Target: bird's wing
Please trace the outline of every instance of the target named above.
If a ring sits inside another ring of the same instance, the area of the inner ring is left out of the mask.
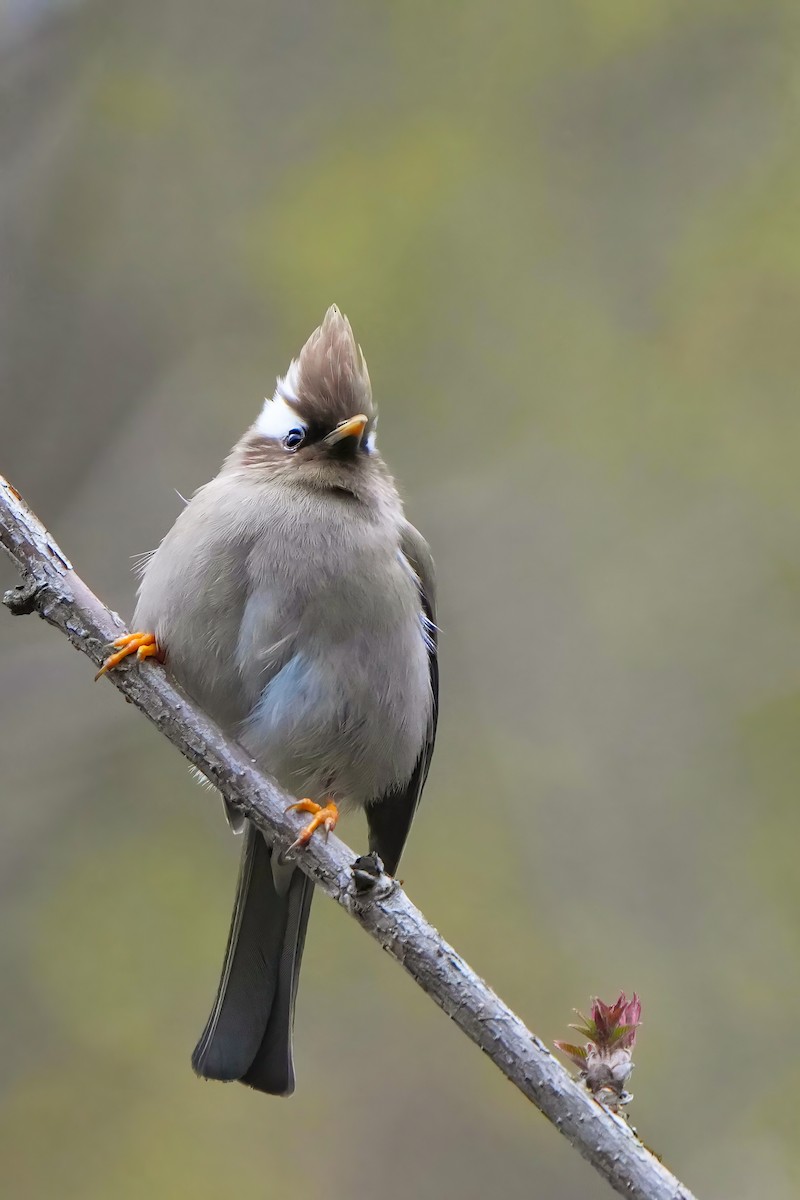
[[[434,566],[430,549],[421,534],[411,525],[406,524],[401,543],[401,552],[416,578],[420,594],[424,624],[423,634],[428,646],[432,707],[424,744],[410,779],[402,790],[395,790],[376,798],[367,805],[370,850],[379,854],[389,875],[395,873],[426,779],[433,751],[438,717],[438,676],[436,608]]]

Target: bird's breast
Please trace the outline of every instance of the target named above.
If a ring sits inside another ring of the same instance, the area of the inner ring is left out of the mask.
[[[429,666],[417,583],[400,552],[400,503],[391,497],[385,510],[364,507],[350,497],[317,497],[282,488],[256,488],[221,475],[195,495],[150,561],[142,582],[136,614],[137,627],[154,630],[180,683],[291,793],[312,797],[333,793],[341,802],[365,803],[409,779],[424,742],[431,708]]]
[[[276,645],[281,647],[269,670],[248,680],[248,687],[257,697],[241,735],[247,747],[290,793],[318,797],[332,794],[341,803],[362,804],[408,781],[424,743],[432,703],[428,661],[419,594],[413,574],[401,557],[396,530],[329,520],[295,537],[293,553],[287,554],[287,541],[259,547],[252,564],[255,584],[248,606],[257,608],[261,598]],[[248,635],[252,654],[253,632]],[[240,665],[247,676],[247,662]]]

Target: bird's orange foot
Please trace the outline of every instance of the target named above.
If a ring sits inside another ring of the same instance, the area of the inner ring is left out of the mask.
[[[334,801],[329,801],[326,805],[322,806],[308,799],[304,799],[287,807],[286,811],[299,811],[313,814],[311,820],[302,830],[294,842],[288,847],[287,854],[295,850],[306,846],[317,829],[324,828],[326,839],[328,834],[336,825],[339,815],[338,809]]]
[[[125,658],[133,654],[140,660],[150,657],[156,657],[159,661],[163,661],[164,655],[156,640],[155,634],[150,632],[137,632],[124,635],[115,640],[112,645],[117,648],[116,652],[107,657],[102,666],[95,676],[95,681],[107,672],[115,667]]]

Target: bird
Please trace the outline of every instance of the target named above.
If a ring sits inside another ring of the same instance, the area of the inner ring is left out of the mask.
[[[341,810],[365,810],[370,851],[394,877],[427,776],[435,740],[438,709],[438,638],[433,558],[425,539],[406,518],[397,488],[376,446],[376,410],[366,362],[346,316],[333,304],[212,480],[197,490],[144,566],[130,633],[116,640],[97,677],[131,655],[163,661],[179,684],[289,795],[300,798],[290,807],[311,816],[294,843],[282,856],[253,824],[229,810],[229,821],[244,836],[233,914],[216,1000],[191,1059],[194,1071],[203,1078],[243,1083],[266,1094],[289,1096],[295,1089],[293,1038],[295,998],[314,885],[296,862],[316,830],[333,830]]]

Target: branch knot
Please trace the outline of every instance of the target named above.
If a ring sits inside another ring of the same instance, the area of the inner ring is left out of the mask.
[[[13,615],[29,615],[35,611],[38,598],[45,586],[30,579],[14,588],[6,591],[3,597],[3,603]]]

